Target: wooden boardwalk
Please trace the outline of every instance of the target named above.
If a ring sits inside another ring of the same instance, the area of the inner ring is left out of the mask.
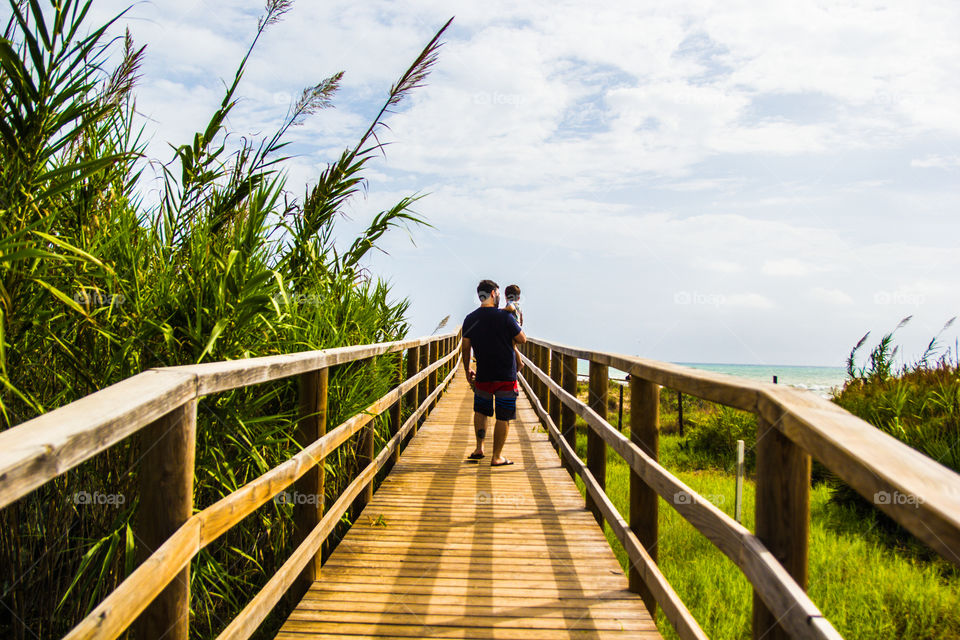
[[[661,638],[640,598],[627,590],[627,579],[569,474],[562,467],[527,398],[521,396],[504,453],[515,465],[491,469],[492,427],[487,439],[487,458],[477,463],[465,460],[473,447],[472,395],[461,370],[364,511],[324,566],[321,577],[312,586],[276,636],[280,640],[374,637],[379,638]]]

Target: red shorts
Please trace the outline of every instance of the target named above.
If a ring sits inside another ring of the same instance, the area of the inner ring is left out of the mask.
[[[518,392],[518,385],[517,381],[503,381],[481,382],[477,381],[475,384],[475,390],[493,394],[506,391]]]

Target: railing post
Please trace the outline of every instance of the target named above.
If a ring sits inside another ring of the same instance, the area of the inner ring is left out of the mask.
[[[577,377],[578,360],[575,356],[562,355],[562,388],[576,398],[578,378]],[[560,414],[560,429],[563,436],[573,450],[576,451],[576,415],[573,409],[563,404]],[[574,475],[573,469],[565,462],[564,464],[570,473]]]
[[[537,369],[540,369],[540,345],[536,344],[530,346],[530,360]],[[533,384],[533,394],[542,405],[543,402],[543,395],[540,389],[541,384],[540,379],[537,375],[534,375],[530,380]]]
[[[299,419],[295,437],[298,444],[305,448],[326,434],[327,422],[329,369],[324,368],[303,374],[299,378]],[[324,459],[318,459],[315,466],[296,482],[293,489],[294,499],[293,513],[294,523],[294,543],[297,547],[315,527],[323,516],[325,505],[325,474]],[[322,554],[318,552],[304,568],[291,591],[291,599],[296,603],[319,576],[322,559]]]
[[[418,348],[418,358],[417,373],[421,372],[428,367],[429,349],[427,345],[420,345]],[[429,382],[428,378],[424,378],[418,385],[418,406],[423,403],[429,394],[428,388]],[[425,414],[418,420],[418,424],[422,424],[426,418]]]
[[[809,492],[811,477],[811,458],[803,449],[794,443],[763,417],[759,416],[756,451],[756,505],[755,509],[756,535],[799,585],[803,590],[807,588],[809,521]],[[754,639],[777,640],[790,638],[754,591],[753,608],[753,635]]]
[[[430,365],[435,364],[440,359],[439,352],[439,340],[435,340],[430,343]],[[429,376],[429,392],[432,393],[437,389],[439,380],[438,375],[438,371],[436,368]],[[431,412],[436,405],[438,400],[434,399],[430,405],[430,410]]]
[[[563,357],[559,351],[553,350],[551,354],[550,374],[553,382],[562,387]],[[559,396],[551,394],[550,415],[552,420],[559,430],[560,427],[561,407],[563,406]],[[559,443],[556,443],[557,447],[559,451]]]
[[[607,420],[608,373],[608,366],[590,360],[589,371],[589,407],[595,411],[602,419]],[[587,466],[602,490],[605,488],[606,470],[606,445],[602,437],[592,429],[588,427],[587,436]],[[603,525],[603,517],[598,504],[594,504],[588,492],[586,500],[586,505],[593,513],[599,524]]]
[[[630,375],[630,440],[657,462],[659,457],[659,385],[640,378],[635,374]],[[638,474],[631,469],[630,476],[630,511],[629,515],[630,527],[655,563],[657,559],[658,521],[658,494],[642,480]],[[656,599],[643,581],[639,572],[631,565],[629,573],[629,585],[631,591],[640,594],[652,617],[656,616]]]
[[[547,350],[545,346],[537,346],[537,366],[544,374],[549,374]],[[538,379],[538,396],[542,406],[546,411],[549,408],[546,385],[543,381]]]
[[[419,370],[419,347],[412,347],[407,349],[406,374],[406,378],[409,379],[415,376]],[[419,406],[419,384],[413,386],[407,395],[407,405],[412,414]],[[418,424],[414,424],[410,433],[411,438],[416,432]]]
[[[369,421],[361,430],[358,435],[356,458],[358,475],[375,459],[375,440],[376,424],[380,417],[376,417]],[[352,519],[356,520],[367,503],[372,499],[374,486],[372,480],[359,492],[352,505]]]
[[[402,411],[403,397],[401,397],[390,407],[389,418],[389,432],[391,440],[398,433],[402,425]],[[396,363],[394,373],[394,381],[396,386],[400,385],[405,381],[404,374],[403,351],[395,353]],[[398,442],[396,447],[391,455],[391,464],[396,464],[400,455],[402,442]]]
[[[197,401],[192,399],[144,428],[141,438],[140,485],[140,499],[137,514],[137,540],[141,543],[138,554],[141,562],[165,542],[192,514],[196,432]],[[188,564],[140,615],[134,624],[135,637],[139,639],[158,638],[162,637],[166,640],[189,640],[190,569]]]

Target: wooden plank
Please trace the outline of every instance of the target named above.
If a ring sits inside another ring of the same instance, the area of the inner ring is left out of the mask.
[[[807,580],[811,462],[810,456],[762,417],[758,419],[756,485],[756,535],[793,578],[801,589],[806,589]],[[755,591],[753,610],[753,637],[757,640],[764,638],[771,640],[789,640],[790,636],[786,629],[777,624],[778,617],[766,607],[761,597]]]
[[[197,394],[205,395],[280,379],[302,374],[310,371],[348,363],[427,344],[435,340],[439,336],[428,336],[423,338],[368,345],[361,345],[296,353],[163,368],[162,371],[187,373],[197,376]]]
[[[325,368],[300,375],[299,385],[299,418],[295,441],[302,447],[307,447],[325,435],[327,426],[329,370]],[[294,485],[294,545],[299,546],[322,519],[325,504],[325,467],[323,459],[317,459],[316,464],[311,466]],[[291,599],[299,599],[320,574],[321,554],[317,553],[312,560],[306,564],[291,593]]]
[[[177,407],[196,397],[196,376],[168,371],[147,371],[105,388],[81,399],[20,424],[0,433],[0,509],[52,479],[118,443]]]
[[[674,389],[712,401],[749,411],[756,411],[758,396],[766,386],[774,386],[729,375],[716,373],[648,359],[595,350],[584,349],[563,345],[553,342],[528,337],[529,343],[550,348],[566,355],[603,364],[671,389]]]
[[[383,449],[348,486],[312,532],[244,608],[218,636],[216,640],[245,640],[251,636],[291,586],[296,577],[310,560],[356,498],[374,479],[378,470],[386,464],[403,438],[412,428],[419,416],[443,391],[453,376],[452,372],[422,403],[417,413],[413,414]],[[437,364],[447,361],[442,359]]]
[[[813,394],[790,388],[631,356],[577,348],[528,337],[529,344],[545,346],[569,356],[597,361],[671,389],[761,415],[861,494],[949,561],[960,567],[960,475],[828,401]]]
[[[630,440],[656,462],[659,458],[659,410],[660,406],[659,385],[639,378],[631,378],[630,387],[631,412],[630,419]],[[657,563],[659,531],[658,520],[659,506],[657,493],[643,481],[635,471],[630,471],[630,508],[629,513],[630,529],[640,542],[653,562]],[[631,589],[640,594],[651,613],[656,614],[656,600],[652,591],[647,587],[640,574],[634,567],[629,573]]]
[[[450,390],[422,426],[369,504],[323,567],[323,579],[314,583],[277,637],[320,638],[348,634],[358,637],[651,637],[660,637],[641,599],[629,591],[627,580],[571,479],[563,469],[524,394],[519,400],[517,420],[513,422],[504,453],[516,464],[500,469],[465,460],[472,447],[472,395],[461,371],[457,371]]]
[[[148,426],[140,434],[140,449],[141,453],[139,473],[140,494],[135,527],[137,554],[142,564],[174,533],[193,515],[193,489],[196,436],[197,400],[190,400]],[[136,637],[164,637],[173,640],[187,640],[189,636],[190,568],[188,563],[146,608],[134,624]]]
[[[601,512],[601,527],[605,520],[627,552],[631,565],[661,608],[681,640],[708,640],[707,636],[666,579],[635,534],[627,525],[587,466],[580,460],[575,451],[566,441],[559,438],[559,430],[542,408],[535,403],[534,407],[549,430],[555,432],[562,447],[562,454],[568,459],[576,474],[580,476],[588,493]],[[655,609],[649,608],[651,614]]]
[[[589,365],[589,376],[588,405],[601,420],[606,421],[607,413],[608,387],[608,366],[591,361]],[[605,489],[606,475],[606,446],[604,440],[596,430],[590,429],[587,434],[587,466],[601,490]],[[593,512],[598,523],[602,526],[603,518],[600,507],[589,493],[586,498],[587,508]]]
[[[419,371],[419,347],[412,347],[407,350],[406,367],[406,375],[408,379],[413,378]],[[410,411],[414,411],[419,405],[419,386],[413,386],[406,395],[406,405]],[[413,426],[412,434],[416,434],[416,426]]]
[[[766,395],[760,399],[760,412],[763,417],[877,507],[906,528],[947,560],[960,568],[960,475],[828,401],[817,396],[780,385],[769,385]]]
[[[562,386],[563,378],[563,355],[556,351],[551,351],[550,375],[556,384]],[[551,402],[549,406],[549,412],[555,424],[560,424],[560,419],[561,409],[563,406],[561,402],[550,394],[547,395],[551,395]],[[559,451],[559,444],[557,448]]]
[[[75,627],[67,637],[80,638],[112,639],[124,631],[147,605],[188,563],[197,552],[298,479],[337,444],[341,443],[371,419],[373,415],[361,414],[348,420],[289,460],[190,518],[132,574]],[[415,378],[384,396],[366,410],[374,415],[379,414],[421,380]],[[407,434],[433,398],[428,397],[402,428],[398,439]],[[379,466],[392,453],[397,441],[392,441],[376,460]],[[301,571],[312,556],[300,555],[303,564],[290,565],[286,571]],[[295,579],[286,574],[275,574],[271,580],[285,581]],[[322,520],[314,532],[322,526],[333,526],[336,520]],[[285,589],[269,592],[269,597],[282,597]],[[152,571],[145,573],[139,572],[142,567],[151,567]],[[417,375],[423,378],[429,374],[428,369]],[[350,486],[361,488],[366,484],[358,482]],[[305,541],[298,549],[307,549]],[[193,534],[199,535],[194,542]]]
[[[554,386],[554,391],[569,406],[619,454],[633,471],[740,568],[767,605],[779,618],[779,623],[796,636],[837,639],[841,637],[785,569],[776,560],[759,539],[725,513],[684,484],[575,397]],[[552,380],[546,379],[547,385],[553,385]]]
[[[391,406],[388,420],[390,437],[396,435],[402,425],[402,408],[403,400],[402,398]],[[395,384],[398,385],[402,384],[404,380],[403,352],[396,354],[395,374]],[[402,446],[395,450],[391,463],[394,464],[399,460],[399,456]]]
[[[431,363],[436,362],[439,358],[440,351],[439,350],[440,344],[436,341],[429,343],[429,362]],[[438,374],[435,369],[430,375],[428,383],[428,393],[431,393],[438,386]],[[434,408],[436,400],[431,404],[430,411]]]
[[[577,375],[578,359],[562,353],[563,368],[560,387],[570,394],[576,397],[578,379]],[[575,424],[576,415],[572,409],[563,402],[557,401],[561,408],[559,425],[562,435],[572,448],[576,449],[576,433]],[[567,466],[569,472],[573,475],[572,467]],[[568,465],[565,460],[561,455],[564,465]]]
[[[162,592],[168,583],[189,566],[190,561],[200,549],[200,535],[201,521],[193,516],[171,536],[148,558],[115,590],[66,635],[62,640],[112,640],[124,632],[131,623],[147,606],[150,602]]]

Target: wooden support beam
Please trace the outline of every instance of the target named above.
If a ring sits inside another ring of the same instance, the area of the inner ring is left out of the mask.
[[[659,397],[660,387],[656,384],[631,375],[630,384],[630,440],[655,461],[659,461]],[[647,485],[637,473],[631,470],[630,477],[630,505],[629,520],[630,528],[644,547],[655,564],[657,560],[658,522],[658,495],[654,489]],[[629,582],[631,591],[640,594],[652,616],[656,616],[656,599],[636,567],[631,565],[629,573]]]
[[[389,414],[389,432],[391,439],[398,433],[402,424],[402,412],[403,398],[400,398],[391,408]],[[394,380],[395,385],[400,385],[405,380],[404,371],[403,353],[402,352],[395,355]],[[391,467],[398,461],[401,450],[402,443],[399,443],[391,455]]]
[[[439,358],[439,341],[434,341],[430,343],[429,352],[429,363],[432,364],[436,362]],[[428,394],[432,393],[438,387],[438,373],[436,369],[430,374],[429,379]],[[437,402],[435,398],[430,405],[430,410],[432,411]]]
[[[172,410],[149,425],[140,434],[140,499],[137,511],[136,538],[139,543],[138,554],[140,561],[144,561],[171,536],[192,516],[196,431],[197,401],[193,399]],[[189,640],[190,568],[187,564],[140,615],[134,624],[136,638],[164,638],[168,640]]]
[[[811,457],[763,417],[758,417],[756,484],[756,535],[804,591],[807,587],[809,521],[810,517],[809,494],[811,475]],[[787,640],[790,636],[766,606],[755,589],[753,613],[753,637],[758,640]]]
[[[429,366],[429,347],[423,344],[418,351],[418,372],[422,371]],[[430,393],[429,388],[429,376],[421,381],[418,387],[418,399],[420,403],[423,403]],[[422,424],[426,416],[421,416],[418,424]],[[416,432],[416,427],[413,431]]]
[[[413,347],[407,350],[406,367],[406,375],[407,379],[413,378],[419,371],[419,347]],[[411,412],[415,411],[419,405],[419,391],[420,385],[416,385],[407,393],[406,397],[407,407]],[[417,425],[415,424],[411,432],[411,436],[416,433]]]
[[[324,368],[303,374],[299,378],[299,419],[295,437],[298,444],[305,448],[326,434],[327,424],[329,368]],[[319,459],[316,466],[305,473],[294,486],[293,495],[294,545],[298,545],[307,537],[323,516],[325,497],[325,474],[324,459]],[[294,604],[299,601],[312,583],[319,577],[322,558],[318,552],[301,573],[290,593],[290,597]]]
[[[608,370],[608,366],[591,361],[589,367],[589,399],[588,406],[603,420],[607,420]],[[587,466],[601,489],[605,489],[606,471],[606,444],[603,438],[591,428],[588,432],[587,447]],[[586,501],[587,508],[592,511],[601,527],[603,523],[603,516],[600,508],[588,493]]]
[[[557,351],[551,351],[550,374],[553,381],[562,386],[563,366],[563,356]],[[549,409],[549,413],[554,423],[558,425],[561,423],[560,416],[561,416],[562,402],[547,390],[551,398]],[[559,443],[556,443],[558,451],[559,451]]]
[[[578,360],[575,356],[562,355],[562,373],[560,386],[565,391],[576,397],[577,393],[577,376]],[[573,450],[576,451],[576,414],[572,408],[562,403],[559,426],[563,437]],[[564,463],[572,475],[576,472],[565,460]]]

